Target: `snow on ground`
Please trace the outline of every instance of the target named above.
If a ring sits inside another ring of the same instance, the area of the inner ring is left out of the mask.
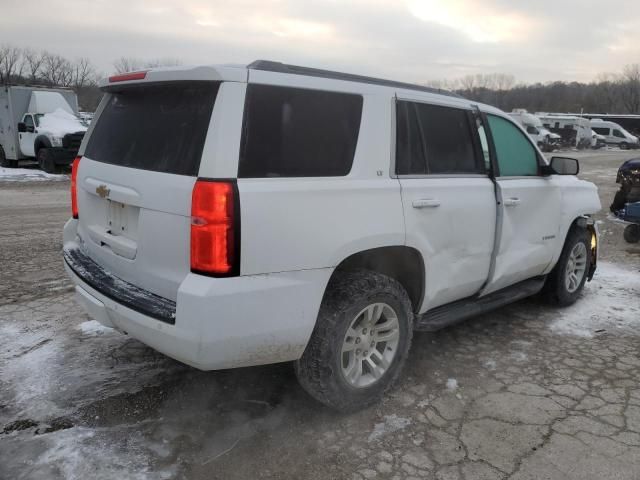
[[[454,378],[449,378],[446,383],[446,386],[448,390],[456,390],[458,387],[458,383],[456,379]]]
[[[83,334],[88,335],[101,335],[105,333],[109,333],[114,332],[114,328],[107,327],[101,324],[95,320],[89,320],[91,321],[86,321],[78,325],[78,329],[82,331]]]
[[[551,329],[556,332],[586,337],[591,337],[599,333],[625,332],[640,327],[640,273],[636,271],[625,269],[607,262],[600,262],[593,281],[586,284],[583,295],[574,305],[558,311],[558,317],[551,325]]]
[[[127,441],[119,444],[113,442],[110,436],[112,428],[96,428],[74,427],[69,429],[46,434],[21,436],[20,448],[10,452],[15,461],[22,463],[22,477],[34,480],[48,480],[52,478],[63,478],[67,480],[82,480],[90,478],[96,480],[139,480],[171,478],[176,473],[169,470],[160,471],[151,469],[150,460],[153,455],[152,447],[136,427],[128,428]],[[8,444],[7,449],[11,450],[16,447]]]
[[[32,168],[33,169],[25,168],[6,168],[0,167],[0,181],[52,181],[67,180],[70,176],[63,174],[50,174],[38,169]]]
[[[376,440],[387,434],[402,430],[411,424],[411,420],[407,418],[397,416],[395,413],[384,417],[384,422],[375,424],[374,429],[368,438],[369,443]]]

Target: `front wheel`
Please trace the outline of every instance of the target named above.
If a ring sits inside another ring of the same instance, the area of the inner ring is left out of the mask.
[[[627,243],[636,243],[640,242],[640,225],[636,224],[633,224],[626,226],[626,227],[623,233],[624,238]]]
[[[44,148],[40,148],[37,153],[37,161],[40,169],[48,173],[55,173],[55,163],[48,149]]]
[[[332,408],[342,411],[355,411],[366,407],[378,401],[397,379],[407,357],[413,333],[413,316],[411,304],[405,289],[395,280],[379,273],[364,270],[356,272],[338,272],[328,286],[320,310],[314,331],[302,357],[295,362],[295,372],[302,387],[314,398]]]
[[[548,277],[543,290],[543,296],[551,303],[561,306],[569,306],[576,301],[585,284],[590,266],[591,251],[591,233],[584,228],[574,227],[568,235],[560,257],[556,265]]]

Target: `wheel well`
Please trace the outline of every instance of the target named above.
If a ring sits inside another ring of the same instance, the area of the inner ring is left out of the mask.
[[[333,272],[348,271],[363,269],[375,271],[395,279],[404,287],[411,301],[414,312],[418,312],[423,300],[425,283],[425,271],[423,258],[418,251],[413,248],[404,246],[391,246],[372,249],[356,253],[343,260]]]
[[[571,231],[578,228],[582,228],[587,230],[590,234],[591,238],[596,237],[596,232],[595,225],[591,222],[589,222],[588,216],[580,216],[573,221],[571,225],[567,231],[563,244],[563,248]],[[595,271],[597,260],[597,250],[599,247],[598,243],[594,245],[592,241],[591,250],[590,268],[588,272],[588,280],[591,280]]]

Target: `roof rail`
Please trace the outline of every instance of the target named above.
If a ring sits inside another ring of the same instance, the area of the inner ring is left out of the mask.
[[[320,69],[291,65],[269,60],[257,60],[247,65],[248,69],[273,72],[332,79],[362,83],[420,91],[462,98],[460,95],[446,90],[419,85],[372,77]]]

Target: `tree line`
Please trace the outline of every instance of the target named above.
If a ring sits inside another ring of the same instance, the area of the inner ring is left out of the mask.
[[[626,65],[620,73],[600,74],[594,82],[556,82],[525,84],[517,82],[513,75],[499,73],[468,75],[457,79],[427,82],[429,86],[456,92],[462,96],[480,102],[494,105],[506,111],[516,108],[524,108],[532,112],[551,112],[640,114],[640,64]],[[37,51],[29,48],[21,48],[10,45],[0,45],[0,84],[20,84],[43,85],[51,87],[68,87],[76,90],[81,110],[94,111],[102,95],[97,86],[99,78],[104,77],[86,56],[71,60],[46,50]],[[174,66],[183,63],[177,58],[161,58],[149,60],[123,56],[112,62],[115,74],[160,66]]]
[[[106,75],[98,71],[87,56],[74,59],[69,59],[46,50],[36,50],[29,48],[21,48],[11,45],[0,45],[0,85],[36,85],[50,87],[64,87],[73,89],[78,96],[78,102],[81,110],[94,111],[98,104],[102,95],[98,87],[98,80]],[[150,60],[146,60],[130,57],[121,57],[113,62],[114,73],[118,73],[162,66],[173,66],[181,63],[178,59],[170,58],[162,58]]]
[[[510,111],[515,108],[524,108],[531,112],[551,112],[633,114],[640,114],[640,64],[629,64],[619,73],[600,74],[593,83],[556,81],[546,83],[518,84],[513,76],[501,73],[469,75],[458,79],[429,82],[430,86],[455,92],[466,98],[494,105],[506,111]]]

